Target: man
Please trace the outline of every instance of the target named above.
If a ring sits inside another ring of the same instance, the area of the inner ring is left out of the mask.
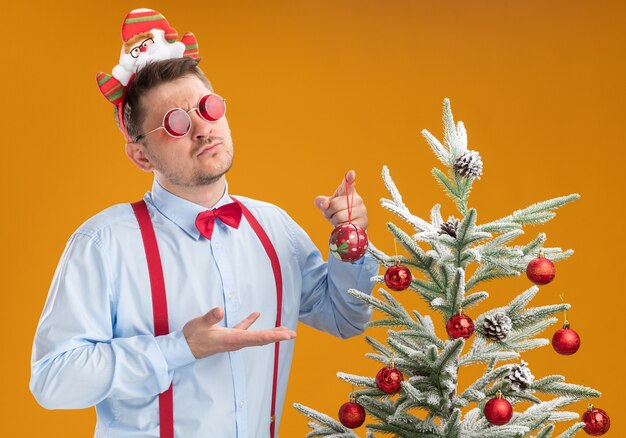
[[[95,437],[157,436],[238,438],[274,436],[282,409],[298,320],[342,338],[360,334],[371,315],[368,306],[346,294],[348,287],[371,292],[370,277],[377,272],[377,264],[367,256],[356,263],[344,263],[330,257],[327,265],[304,231],[286,213],[273,205],[241,197],[229,197],[225,176],[233,162],[233,145],[222,99],[214,93],[195,59],[187,56],[146,63],[128,83],[118,107],[118,124],[127,137],[126,154],[141,169],[154,174],[154,184],[141,203],[114,205],[88,220],[71,236],[55,274],[35,338],[32,362],[31,390],[40,404],[50,409],[96,407],[98,419]],[[355,175],[351,170],[333,196],[316,198],[315,203],[333,225],[349,220],[345,189],[353,193]],[[366,229],[367,214],[361,198],[355,192],[351,215],[352,222]],[[137,54],[151,37],[142,35]]]

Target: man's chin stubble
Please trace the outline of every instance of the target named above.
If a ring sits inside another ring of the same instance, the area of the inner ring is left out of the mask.
[[[200,174],[195,176],[189,186],[208,186],[213,184],[220,180],[231,168],[233,163],[232,158],[231,158],[230,162],[224,171],[217,174],[206,175]]]

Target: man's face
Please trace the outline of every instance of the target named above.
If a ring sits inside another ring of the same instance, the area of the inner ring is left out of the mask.
[[[233,158],[233,146],[230,130],[225,116],[214,122],[208,122],[201,118],[196,110],[189,112],[192,124],[190,132],[182,138],[172,138],[162,128],[146,136],[144,151],[152,166],[158,181],[166,188],[182,187],[187,188],[209,185],[221,179],[231,166]],[[196,107],[200,98],[212,91],[199,79],[192,75],[163,84],[149,91],[141,98],[140,103],[145,112],[142,132],[147,132],[161,125],[165,113],[172,108],[181,108],[185,110]]]

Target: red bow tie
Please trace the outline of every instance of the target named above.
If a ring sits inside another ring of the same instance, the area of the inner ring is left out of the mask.
[[[195,224],[200,233],[208,239],[211,239],[214,227],[214,222],[217,217],[225,224],[236,229],[238,228],[241,221],[242,213],[241,206],[236,202],[227,204],[213,210],[208,210],[198,214]]]

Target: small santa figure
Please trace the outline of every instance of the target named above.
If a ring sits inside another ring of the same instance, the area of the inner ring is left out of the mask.
[[[198,47],[196,37],[191,33],[185,33],[180,41],[176,41],[178,37],[176,30],[172,28],[162,14],[151,9],[142,8],[131,11],[124,20],[121,31],[123,44],[121,50],[119,62],[112,70],[112,76],[101,72],[97,76],[98,85],[103,95],[112,103],[116,105],[120,103],[123,88],[127,86],[132,76],[148,63],[155,61],[179,58],[186,56],[198,58]]]
[[[159,13],[149,9],[142,8],[131,11],[125,19],[122,28],[123,45],[121,50],[119,64],[112,70],[112,76],[119,80],[122,85],[126,86],[131,76],[148,63],[154,61],[178,58],[182,57],[185,50],[185,44],[176,40],[177,34],[175,30],[170,27],[166,19]]]

